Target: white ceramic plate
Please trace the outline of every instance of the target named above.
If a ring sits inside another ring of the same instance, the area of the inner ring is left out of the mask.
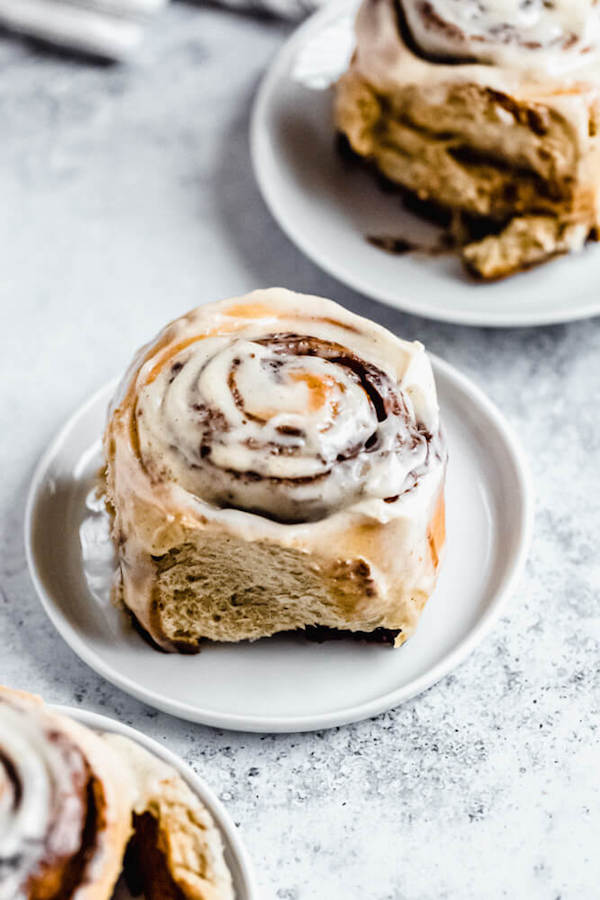
[[[110,681],[152,706],[191,720],[220,727],[257,731],[303,731],[333,726],[372,716],[425,690],[461,662],[480,641],[498,615],[524,563],[531,530],[532,501],[526,464],[518,445],[501,414],[472,383],[446,363],[432,359],[450,451],[447,487],[447,553],[439,584],[424,613],[416,634],[399,651],[347,641],[314,644],[295,637],[279,637],[234,645],[208,645],[196,656],[165,654],[152,649],[131,626],[126,615],[110,605],[109,590],[114,564],[106,514],[94,491],[94,477],[101,464],[100,438],[113,385],[108,385],[90,399],[67,423],[39,464],[32,483],[26,519],[26,542],[30,571],[44,607],[59,632],[81,658]]]
[[[184,761],[160,744],[139,731],[108,717],[81,709],[62,706],[52,706],[56,711],[68,716],[96,731],[120,734],[136,742],[169,764],[180,774],[210,812],[216,825],[219,829],[222,837],[226,862],[231,873],[235,892],[236,900],[258,900],[259,895],[254,877],[251,863],[234,824],[224,807],[214,794]],[[134,900],[121,879],[115,890],[112,900]]]
[[[355,168],[344,166],[334,146],[331,88],[312,89],[306,84],[332,81],[345,69],[351,48],[354,0],[329,4],[304,23],[282,48],[268,72],[257,95],[251,127],[251,151],[256,178],[269,209],[289,238],[322,268],[360,292],[401,309],[430,318],[471,325],[500,326],[537,325],[576,319],[600,313],[600,292],[596,289],[600,272],[600,246],[588,246],[581,254],[564,257],[500,282],[480,285],[465,275],[457,258],[450,254],[434,257],[423,254],[393,255],[371,245],[366,236],[414,237],[421,243],[434,229],[404,210],[397,196],[381,192],[373,177]]]

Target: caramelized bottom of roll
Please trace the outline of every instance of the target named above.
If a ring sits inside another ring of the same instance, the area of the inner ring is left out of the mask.
[[[174,881],[169,871],[166,858],[160,846],[160,836],[157,819],[150,813],[146,812],[140,815],[134,814],[133,819],[134,834],[130,841],[126,852],[124,864],[124,876],[130,892],[135,896],[143,895],[146,900],[185,900],[185,895]]]
[[[305,555],[292,549],[275,548],[262,542],[246,543],[215,535],[197,543],[184,543],[162,556],[152,558],[156,579],[147,626],[129,609],[134,628],[156,649],[195,655],[207,641],[241,641],[281,634],[303,635],[308,640],[320,642],[345,639],[398,646],[410,635],[401,629],[357,618],[357,608],[374,598],[373,572],[365,559],[341,560],[327,572],[313,563],[307,564]],[[446,538],[444,494],[441,490],[427,529],[425,549],[431,560],[424,563],[435,573],[439,566]],[[426,594],[415,590],[410,600],[415,609],[422,610],[427,599]],[[316,624],[323,615],[329,617],[329,623]],[[223,560],[227,561],[227,576],[223,576]],[[117,589],[116,602],[122,602]]]
[[[377,628],[372,631],[354,631],[331,628],[326,626],[314,625],[287,632],[280,632],[281,638],[290,636],[304,638],[309,642],[320,643],[331,641],[351,640],[357,642],[394,646],[397,640],[402,633],[402,629]],[[140,624],[132,614],[132,623],[137,632],[149,643],[152,648],[161,652],[166,652]],[[200,651],[202,643],[207,643],[209,638],[200,638],[194,646],[183,642],[177,649],[184,654],[194,654]]]
[[[394,646],[398,637],[402,634],[402,629],[377,628],[370,632],[358,631],[354,632],[352,631],[330,628],[323,626],[309,626],[301,632],[294,632],[293,634],[302,633],[308,641],[319,643],[335,640],[352,640],[358,642]]]

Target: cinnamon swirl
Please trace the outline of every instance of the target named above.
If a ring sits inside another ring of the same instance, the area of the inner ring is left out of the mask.
[[[130,811],[128,787],[110,750],[91,732],[76,723],[53,714],[37,698],[0,688],[0,900],[105,900],[110,897],[121,870],[122,858],[130,833]]]
[[[466,267],[485,280],[504,276],[562,253],[581,248],[587,239],[597,239],[600,213],[599,97],[600,79],[600,5],[594,0],[468,0],[364,0],[356,23],[357,47],[349,69],[337,84],[335,107],[336,124],[354,152],[440,218],[452,231]]]
[[[321,637],[327,629],[373,636],[400,644],[409,636],[434,585],[444,538],[443,488],[446,456],[431,369],[421,345],[403,342],[385,330],[324,299],[273,289],[201,307],[169,325],[137,355],[116,396],[105,435],[107,493],[119,563],[119,596],[141,626],[162,649],[195,652],[202,640],[239,641],[302,628]]]
[[[224,862],[220,837],[206,809],[174,770],[126,738],[99,734],[45,707],[40,698],[0,687],[0,900],[109,900],[122,871],[136,894],[152,900],[234,900],[231,879]]]

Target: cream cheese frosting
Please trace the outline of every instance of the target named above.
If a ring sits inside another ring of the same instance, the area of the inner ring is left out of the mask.
[[[186,347],[151,381],[140,388],[137,404],[137,426],[143,464],[158,476],[169,478],[208,503],[257,511],[284,521],[320,518],[363,497],[383,498],[402,493],[429,458],[429,440],[423,423],[418,421],[410,396],[396,389],[395,376],[356,356],[339,342],[347,337],[338,326],[314,322],[309,338],[253,325],[235,337],[210,337]],[[277,322],[275,328],[288,327],[299,324]]]
[[[51,723],[41,716],[29,716],[26,710],[0,702],[0,900],[25,900],[24,886],[29,876],[36,873],[41,861],[48,855],[54,858],[75,854],[79,847],[85,811],[80,791],[84,789],[87,777],[84,759],[76,747],[58,736],[50,740]]]
[[[384,90],[413,83],[430,85],[466,81],[510,92],[518,92],[520,88],[549,95],[560,85],[562,95],[554,100],[567,113],[577,99],[569,96],[569,84],[579,92],[597,89],[600,84],[600,6],[591,0],[523,4],[516,0],[490,0],[479,2],[456,0],[400,0],[397,7],[394,0],[366,0],[359,9],[356,24],[357,46],[353,67],[376,87]]]
[[[425,0],[398,0],[414,42],[423,54],[449,59],[468,58],[495,65],[557,73],[587,65],[591,55],[597,63],[600,40],[600,10],[596,0]]]
[[[421,344],[402,341],[373,323],[355,316],[328,300],[274,289],[199,308],[168,327],[136,362],[121,387],[120,398],[135,390],[135,428],[141,456],[122,478],[134,485],[143,471],[154,482],[181,489],[201,505],[223,513],[250,510],[280,521],[310,522],[362,503],[380,501],[384,518],[394,514],[388,500],[406,492],[429,467],[441,466],[445,454],[440,441],[437,399],[429,362]]]

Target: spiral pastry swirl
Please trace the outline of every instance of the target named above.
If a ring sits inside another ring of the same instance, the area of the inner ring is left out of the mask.
[[[97,900],[107,899],[117,878],[129,830],[130,817],[125,813],[124,800],[111,787],[113,774],[110,761],[103,748],[91,734],[82,736],[76,724],[62,721],[44,708],[35,698],[0,688],[0,900]]]
[[[107,489],[120,567],[119,596],[156,643],[168,650],[194,651],[201,639],[243,640],[315,624],[364,632],[400,622],[413,625],[415,597],[430,593],[443,540],[438,533],[431,551],[428,535],[432,517],[443,524],[443,486],[446,456],[431,368],[421,345],[403,342],[379,326],[351,314],[329,300],[273,289],[198,308],[170,325],[137,356],[116,397],[105,435]],[[398,569],[393,603],[387,581],[392,569]],[[394,564],[387,559],[395,539]],[[361,546],[368,531],[369,548]]]
[[[427,57],[442,61],[477,62],[500,64],[507,61],[525,66],[536,66],[538,57],[544,63],[551,63],[561,68],[579,64],[588,55],[597,51],[600,39],[600,10],[596,0],[465,0],[398,0],[398,10],[401,20],[408,31],[413,47]]]
[[[211,337],[195,342],[174,355],[155,377],[140,390],[136,406],[136,422],[142,460],[157,478],[169,478],[208,503],[256,512],[283,521],[312,521],[348,506],[365,496],[379,498],[399,495],[410,488],[427,463],[432,436],[416,418],[412,405],[391,375],[335,340],[292,332],[270,332],[269,327],[253,333]]]
[[[50,895],[59,896],[71,880],[72,861],[79,853],[86,816],[86,787],[88,780],[87,766],[81,753],[66,737],[32,722],[25,723],[18,710],[3,707],[3,744],[0,759],[0,815],[3,836],[0,863],[0,897],[4,900],[13,900],[26,883],[34,897],[41,883],[50,880],[57,886]]]

